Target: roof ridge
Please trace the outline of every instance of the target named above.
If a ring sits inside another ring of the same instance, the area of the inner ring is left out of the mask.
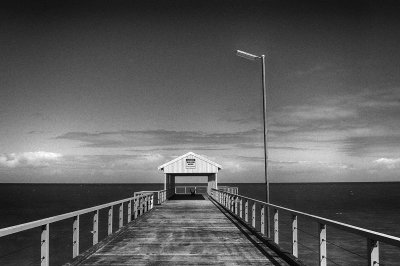
[[[191,152],[188,152],[183,155],[179,156],[176,158],[170,161],[165,163],[157,168],[159,169],[157,170],[162,170],[166,166],[180,160],[189,155],[193,155],[193,156],[203,160],[219,168],[220,169],[222,169],[222,166],[217,163],[214,162],[203,156],[190,151]]]

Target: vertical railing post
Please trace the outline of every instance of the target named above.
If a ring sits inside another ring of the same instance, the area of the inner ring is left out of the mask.
[[[243,200],[241,197],[240,200],[239,205],[240,203],[239,208],[239,217],[242,218],[243,218]]]
[[[119,206],[119,228],[123,227],[123,204],[122,202]]]
[[[264,235],[265,235],[265,206],[263,205],[262,204],[260,214],[261,226],[260,224],[261,234]]]
[[[127,217],[127,221],[128,223],[131,222],[132,218],[132,200],[129,200],[128,202]]]
[[[73,218],[73,242],[72,246],[73,250],[73,258],[74,258],[79,255],[79,234],[80,230],[79,215],[74,217]]]
[[[138,215],[138,200],[136,197],[134,200],[134,219],[137,219]]]
[[[239,200],[237,196],[235,198],[235,215],[237,216],[239,212],[238,206],[239,208]]]
[[[245,221],[248,222],[248,200],[246,200],[245,203]]]
[[[252,227],[255,228],[256,226],[256,202],[253,202],[252,209]]]
[[[297,215],[292,215],[292,252],[293,256],[298,257],[298,220]]]
[[[279,214],[278,209],[274,209],[274,219],[273,217],[274,221],[274,242],[277,244],[279,244]]]
[[[154,205],[154,195],[153,193],[150,197],[150,209],[153,209]]]
[[[141,195],[138,199],[138,218],[142,213],[142,198]]]
[[[370,239],[367,239],[368,257],[368,265],[370,266],[374,266],[379,265],[379,241],[374,240]]]
[[[41,266],[48,266],[49,264],[49,225],[51,224],[46,224],[41,227]]]
[[[160,197],[160,193],[158,190],[157,195],[157,204],[160,205],[161,203]]]
[[[99,210],[95,210],[97,211],[94,211],[93,216],[93,231],[92,229],[93,237],[93,245],[97,244],[98,242],[98,231],[99,225],[98,227],[99,223],[98,219],[99,217]]]
[[[326,238],[326,225],[324,224],[319,224],[319,264],[321,266],[326,266],[327,264],[327,257]]]
[[[111,235],[113,231],[113,206],[109,206],[111,207],[108,209],[108,235]]]

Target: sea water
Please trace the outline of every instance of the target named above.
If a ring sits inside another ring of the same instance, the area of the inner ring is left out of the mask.
[[[270,184],[270,199],[271,203],[376,231],[400,237],[400,183],[299,183],[297,184]],[[48,217],[97,205],[133,196],[134,191],[149,190],[158,190],[163,188],[163,184],[0,184],[0,224],[1,228]],[[40,228],[5,237],[0,239],[0,265],[40,265]],[[336,265],[365,265],[367,256],[366,239],[353,234],[343,232],[328,226],[327,231],[329,264]],[[60,265],[70,260],[72,255],[72,221],[68,220],[52,224],[50,230],[50,265]],[[318,243],[317,224],[310,220],[299,217],[299,258],[310,265],[318,265]],[[264,201],[265,197],[265,184],[239,184],[220,184],[239,187],[239,194]],[[290,215],[280,212],[280,245],[290,251],[291,246]],[[381,265],[400,265],[400,249],[381,244]],[[80,238],[81,252],[91,246],[91,236],[90,232],[91,220],[91,215],[81,215],[81,233]],[[99,233],[100,239],[106,236],[107,232],[106,226],[101,226],[101,221],[106,220],[107,210],[100,212],[100,226]],[[114,230],[118,229],[118,216],[115,212]]]

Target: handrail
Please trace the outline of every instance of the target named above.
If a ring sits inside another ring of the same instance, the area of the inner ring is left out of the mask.
[[[93,235],[93,245],[97,244],[99,240],[99,211],[108,207],[108,235],[113,234],[113,208],[115,205],[119,206],[119,228],[124,227],[124,203],[128,203],[127,210],[127,221],[128,223],[152,209],[154,205],[154,193],[158,193],[163,196],[158,198],[159,203],[166,201],[166,190],[140,193],[140,195],[128,198],[75,211],[38,220],[0,229],[0,237],[2,237],[20,232],[39,227],[41,227],[41,242],[40,246],[41,252],[41,266],[49,266],[49,234],[50,224],[60,221],[72,218],[72,232],[73,236],[72,251],[72,257],[74,258],[79,255],[79,240],[80,228],[79,221],[81,215],[92,213],[93,227],[91,232]]]
[[[329,219],[318,216],[295,210],[280,206],[274,204],[268,203],[241,195],[231,194],[233,193],[223,192],[232,196],[237,196],[241,198],[249,200],[253,202],[256,202],[263,205],[268,205],[268,206],[295,214],[312,219],[321,223],[334,226],[336,228],[352,233],[358,234],[362,236],[375,239],[388,244],[400,247],[400,238],[390,235],[363,228],[344,223]],[[216,191],[216,189],[212,189]]]
[[[212,196],[225,208],[240,219],[243,219],[243,212],[244,210],[244,219],[246,222],[250,222],[248,217],[251,211],[251,226],[255,228],[256,207],[256,204],[261,205],[261,234],[265,233],[265,226],[269,227],[269,220],[265,225],[265,207],[274,209],[273,228],[274,226],[274,242],[279,245],[279,222],[278,209],[289,213],[292,215],[291,231],[292,229],[292,253],[296,258],[298,255],[298,240],[297,236],[298,216],[310,219],[319,224],[320,265],[326,265],[327,256],[326,255],[326,225],[367,238],[368,247],[368,260],[373,264],[379,263],[379,241],[396,247],[400,247],[400,238],[390,235],[359,227],[318,216],[265,202],[244,196],[226,192],[218,189],[212,189]],[[253,202],[253,206],[251,210],[249,210],[249,202]],[[245,201],[245,209],[243,210],[243,201]]]
[[[134,196],[139,195],[141,195],[147,193],[152,193],[157,194],[157,204],[159,205],[166,201],[167,199],[167,194],[168,190],[166,189],[162,190],[152,191],[142,191],[134,192]]]
[[[120,200],[100,205],[84,209],[63,214],[42,219],[26,223],[8,227],[0,229],[0,237],[6,236],[12,234],[31,229],[44,225],[51,223],[57,222],[63,220],[74,217],[74,216],[86,214],[94,211],[102,209],[132,200],[142,198],[145,196],[137,196]],[[150,196],[150,193],[146,194]]]

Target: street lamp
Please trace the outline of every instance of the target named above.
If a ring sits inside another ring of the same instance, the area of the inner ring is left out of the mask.
[[[266,102],[267,104],[266,97],[266,91],[265,68],[265,55],[257,56],[240,50],[236,50],[236,55],[252,61],[256,61],[260,60],[261,64],[262,74],[262,81],[263,103],[263,115],[264,137],[264,158],[265,174],[266,196],[266,202],[269,203],[270,194],[269,191],[269,184],[267,168],[268,161],[267,144],[267,117]],[[267,206],[267,236],[270,237],[270,215],[269,206]]]

